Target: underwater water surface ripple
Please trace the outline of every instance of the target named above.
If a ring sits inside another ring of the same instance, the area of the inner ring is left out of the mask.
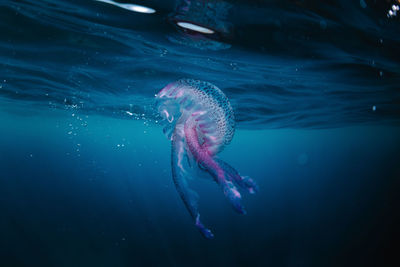
[[[135,1],[136,5],[145,3],[156,11],[151,14],[143,14],[98,1],[57,0],[23,1],[3,0],[0,5],[0,100],[3,104],[45,106],[56,109],[74,108],[86,112],[125,118],[144,113],[148,118],[157,119],[153,103],[155,94],[168,83],[183,78],[205,80],[221,88],[231,101],[239,128],[329,128],[357,124],[384,123],[398,125],[400,121],[400,52],[399,17],[386,15],[391,6],[390,1],[273,1],[221,1],[227,9],[215,7],[215,16],[223,18],[212,25],[222,34],[209,39],[199,38],[176,26],[171,19],[179,1]]]

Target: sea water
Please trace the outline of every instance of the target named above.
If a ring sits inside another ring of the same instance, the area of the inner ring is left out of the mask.
[[[2,0],[0,8],[0,266],[388,266],[395,229],[398,225],[398,196],[400,171],[400,90],[398,17],[386,15],[392,5],[367,1],[228,1],[214,10],[229,9],[215,29],[222,32],[221,38],[207,39],[190,37],[168,19],[177,13],[177,1],[135,1],[156,9],[155,14],[140,14],[106,3],[91,1],[16,1]],[[242,174],[252,177],[260,187],[256,195],[243,194],[246,216],[236,214],[217,185],[210,179],[193,178],[191,182],[198,193],[202,219],[216,234],[213,240],[205,240],[194,226],[174,186],[171,175],[171,143],[162,132],[161,119],[154,107],[154,95],[167,84],[181,78],[201,79],[217,85],[229,98],[235,111],[236,131],[233,140],[219,155]]]

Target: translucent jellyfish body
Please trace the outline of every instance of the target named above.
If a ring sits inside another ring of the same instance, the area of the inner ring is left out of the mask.
[[[241,175],[227,163],[216,156],[223,150],[224,146],[228,145],[233,138],[235,127],[234,113],[229,100],[220,89],[208,82],[187,79],[183,79],[169,84],[156,95],[158,110],[165,122],[164,132],[171,141],[172,147],[171,159],[172,175],[174,183],[196,226],[206,238],[213,238],[213,233],[201,223],[198,207],[198,194],[189,188],[189,181],[192,176],[201,176],[202,172],[212,177],[215,182],[219,184],[235,211],[241,214],[246,213],[241,201],[242,196],[238,189],[239,188],[253,194],[258,190],[257,186],[251,178]]]

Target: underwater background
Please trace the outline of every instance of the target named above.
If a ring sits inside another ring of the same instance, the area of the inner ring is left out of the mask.
[[[398,1],[236,0],[147,0],[114,1],[64,0],[0,0],[0,266],[400,266],[393,244],[398,243],[400,171],[400,27]],[[194,226],[176,190],[171,177],[171,142],[164,136],[154,97],[165,85],[181,78],[197,79],[213,83],[227,95],[235,111],[236,131],[233,140],[219,155],[242,173],[257,181],[259,193],[242,197],[248,213],[244,216],[236,214],[217,185],[210,180],[193,178],[193,185],[198,193],[202,220],[214,230],[214,240],[205,240]],[[192,23],[213,32],[207,33],[185,28],[179,22]]]

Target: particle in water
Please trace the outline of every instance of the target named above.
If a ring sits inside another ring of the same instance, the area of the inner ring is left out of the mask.
[[[366,2],[364,0],[360,0],[360,5],[362,8],[366,8],[367,6]]]
[[[327,22],[325,20],[321,20],[320,23],[320,27],[323,31],[324,30],[327,28]]]
[[[379,74],[382,78],[383,75],[383,71],[380,71]]]
[[[399,12],[400,8],[398,5],[392,5],[391,9],[388,11],[387,16],[387,17],[392,18],[390,17],[394,17],[398,14],[397,13],[398,10]]]
[[[298,156],[297,161],[299,165],[306,165],[308,162],[308,155],[306,153],[302,153]]]
[[[376,106],[374,106],[376,105],[372,106],[372,111],[376,111]]]

